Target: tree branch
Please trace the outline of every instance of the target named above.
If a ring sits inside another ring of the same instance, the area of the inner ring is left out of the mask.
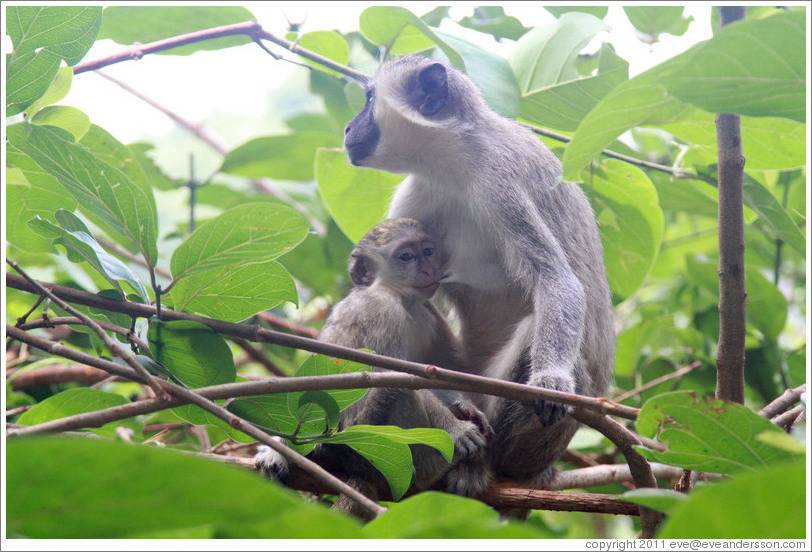
[[[717,355],[717,376],[716,397],[740,403],[744,403],[744,363],[746,323],[745,318],[745,301],[746,297],[744,263],[743,188],[743,171],[745,163],[742,146],[741,121],[738,115],[719,113],[716,117],[718,160],[719,224],[719,304],[720,328]],[[725,6],[720,8],[722,27],[745,16],[745,7]]]
[[[260,341],[321,354],[455,384],[462,390],[511,398],[524,403],[528,403],[538,398],[572,406],[576,406],[633,420],[637,417],[638,409],[617,404],[608,399],[583,396],[474,375],[374,354],[298,336],[268,330],[256,325],[235,324],[163,309],[162,316],[163,321],[190,320],[202,323],[219,333],[252,341]],[[56,295],[70,301],[116,312],[123,312],[129,315],[148,318],[155,314],[155,307],[124,301],[116,301],[85,292],[53,284],[47,283],[43,284]],[[36,293],[35,288],[30,284],[10,273],[7,277],[7,285],[19,290]]]
[[[633,446],[642,444],[637,436],[617,422],[604,415],[583,409],[575,409],[571,414],[574,419],[600,432],[614,443],[625,457],[635,484],[638,488],[657,487],[657,482],[651,467],[647,460],[634,450]],[[640,513],[643,538],[654,538],[658,527],[662,520],[662,515],[653,510],[640,506]]]
[[[633,389],[615,397],[612,400],[619,403],[667,381],[678,378],[689,373],[698,367],[702,365],[701,361],[696,361],[671,373],[654,379],[637,388]]]
[[[770,419],[786,411],[800,401],[800,395],[806,392],[807,386],[805,383],[796,388],[785,390],[783,394],[767,405],[758,414],[766,418]]]
[[[163,406],[172,406],[177,399],[179,404],[193,404],[225,421],[231,426],[243,432],[273,449],[299,468],[306,471],[322,483],[339,493],[346,495],[377,517],[387,510],[382,507],[328,472],[315,463],[274,439],[268,434],[247,421],[226,410],[197,392],[163,380],[158,380],[163,389],[174,397],[168,401],[160,401]],[[143,382],[141,375],[129,368],[70,349],[57,343],[32,336],[16,327],[6,324],[6,332],[14,338],[55,355],[76,359],[87,364],[99,367],[117,375],[136,381]],[[19,427],[7,431],[7,437],[31,434],[30,428],[41,428],[45,423],[29,428]],[[122,405],[116,408],[123,409],[130,405]],[[148,399],[153,402],[159,399]]]

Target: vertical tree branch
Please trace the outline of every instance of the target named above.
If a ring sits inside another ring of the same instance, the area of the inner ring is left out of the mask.
[[[744,236],[743,223],[743,172],[745,161],[743,154],[740,116],[720,112],[716,117],[718,157],[719,225],[719,300],[720,330],[717,357],[717,378],[716,397],[742,403],[744,395],[745,310]],[[745,7],[726,6],[720,8],[722,26],[744,18]]]

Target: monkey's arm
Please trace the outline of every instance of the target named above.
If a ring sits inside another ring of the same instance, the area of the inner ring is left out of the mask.
[[[499,201],[493,201],[494,208],[500,211],[499,216],[493,217],[497,233],[502,239],[507,270],[532,296],[534,324],[530,345],[530,372],[527,380],[528,384],[566,392],[575,392],[580,360],[580,343],[583,336],[586,312],[586,299],[583,287],[570,266],[563,249],[539,214],[528,207],[533,202],[515,192],[502,194]],[[551,425],[567,413],[567,407],[538,399],[534,406],[542,424]]]

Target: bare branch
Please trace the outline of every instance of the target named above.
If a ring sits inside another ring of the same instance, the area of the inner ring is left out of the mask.
[[[660,384],[680,377],[689,373],[698,367],[702,365],[701,361],[696,361],[671,373],[654,379],[639,387],[626,392],[613,398],[612,400],[618,403],[620,403],[627,399],[637,395]]]
[[[59,364],[50,366],[45,366],[34,369],[16,372],[12,378],[7,375],[7,382],[14,391],[18,391],[49,384],[72,382],[91,384],[104,380],[109,375],[106,371],[85,365],[75,365],[67,366]]]
[[[511,487],[506,484],[492,486],[479,500],[493,507],[504,508],[525,508],[556,511],[573,511],[635,516],[640,514],[640,509],[636,504],[625,502],[614,495],[591,493],[566,492]]]
[[[564,404],[580,407],[629,419],[636,419],[638,409],[617,404],[608,399],[583,396],[506,381],[463,373],[434,366],[421,364],[356,350],[299,336],[272,331],[255,325],[235,324],[163,309],[161,318],[166,321],[181,320],[191,320],[203,323],[219,333],[252,341],[262,341],[352,361],[456,384],[456,389],[511,398],[524,403],[528,403],[538,398]],[[70,301],[109,310],[147,318],[155,313],[155,307],[123,301],[115,301],[89,293],[49,283],[45,284],[53,293]],[[9,273],[6,284],[13,288],[34,293],[32,285]]]
[[[797,423],[799,418],[804,414],[805,409],[804,405],[799,405],[779,415],[772,419],[773,423],[784,429],[788,432],[790,432],[793,426]]]
[[[807,388],[806,384],[803,384],[798,387],[793,389],[788,389],[779,397],[764,407],[758,414],[764,417],[770,419],[786,411],[797,403],[799,402],[801,394],[805,392]]]
[[[99,324],[58,297],[30,277],[13,260],[5,259],[8,264],[32,285],[36,288],[38,293],[48,297],[63,309],[79,319],[96,333],[110,353],[114,356],[120,358],[138,374],[143,382],[155,391],[156,395],[162,399],[170,398],[159,383],[132,356],[107,334]]]
[[[742,146],[741,120],[738,115],[717,112],[716,119],[718,162],[718,189],[719,193],[718,210],[719,244],[719,336],[717,354],[717,376],[716,397],[740,403],[744,403],[744,373],[745,351],[745,300],[746,296],[744,262],[743,185],[743,173],[745,162]],[[745,7],[724,6],[720,8],[722,26],[745,17]]]

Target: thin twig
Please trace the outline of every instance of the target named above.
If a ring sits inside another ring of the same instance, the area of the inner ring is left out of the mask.
[[[16,262],[7,259],[6,262],[25,279],[37,289],[38,293],[49,298],[63,309],[79,319],[97,334],[112,355],[121,359],[139,375],[144,383],[152,389],[160,399],[169,400],[169,395],[144,367],[139,364],[128,351],[124,350],[117,342],[113,340],[99,324],[55,295],[26,274]]]
[[[84,320],[78,317],[56,317],[45,320],[41,319],[30,322],[17,326],[26,331],[46,327],[52,327],[62,325],[80,325],[87,326]],[[141,349],[145,351],[149,350],[148,345],[142,340],[131,333],[129,329],[117,325],[103,320],[94,320],[100,327],[106,330],[114,332],[132,341]]]
[[[202,323],[219,333],[252,341],[267,342],[356,362],[456,384],[454,388],[474,392],[506,397],[526,403],[539,399],[575,406],[632,420],[636,419],[639,409],[617,404],[609,399],[583,396],[523,384],[464,373],[361,351],[304,337],[277,332],[255,325],[235,324],[164,309],[162,313],[163,321],[190,320]],[[73,302],[147,318],[155,315],[155,307],[124,301],[116,301],[78,290],[48,283],[48,288],[56,294]],[[7,286],[34,293],[32,285],[10,273],[7,277]]]
[[[243,339],[238,339],[234,342],[247,353],[249,358],[261,364],[273,375],[280,377],[288,376],[263,353],[264,352]]]
[[[654,379],[644,384],[639,387],[626,392],[613,398],[614,401],[620,403],[660,384],[680,377],[689,373],[698,367],[702,365],[701,361],[694,361],[694,362],[671,373]]]

